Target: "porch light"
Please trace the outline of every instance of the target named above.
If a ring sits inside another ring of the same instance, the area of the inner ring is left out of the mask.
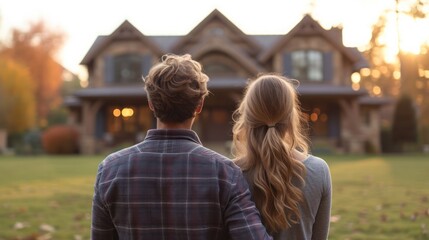
[[[121,114],[122,112],[122,116],[125,117],[129,117],[133,116],[134,112],[135,111],[131,108],[123,108]]]
[[[121,110],[117,108],[113,110],[113,113],[114,117],[120,117],[121,115]]]

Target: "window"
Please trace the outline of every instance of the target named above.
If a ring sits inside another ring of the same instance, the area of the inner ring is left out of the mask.
[[[142,72],[142,58],[140,55],[132,54],[123,54],[125,55],[120,55],[115,57],[114,60],[114,74],[115,82],[120,83],[128,83],[141,82]]]
[[[144,54],[128,53],[118,55],[106,55],[104,58],[104,79],[105,83],[110,84],[137,83],[141,83],[142,77],[147,75],[152,65],[152,55],[149,53]]]
[[[291,53],[291,71],[290,75],[294,78],[301,80],[318,81],[322,81],[324,78],[324,60],[323,62],[324,57],[322,52],[313,50],[301,50],[299,51],[295,51]]]

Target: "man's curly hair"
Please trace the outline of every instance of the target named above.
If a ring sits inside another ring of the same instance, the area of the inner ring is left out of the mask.
[[[155,116],[163,122],[168,123],[180,123],[194,116],[195,111],[197,107],[203,99],[209,93],[207,88],[208,76],[202,72],[202,68],[201,64],[191,58],[191,55],[187,54],[179,56],[171,54],[167,54],[162,57],[162,61],[151,68],[148,75],[145,80],[145,89],[148,95],[149,100],[153,106]]]

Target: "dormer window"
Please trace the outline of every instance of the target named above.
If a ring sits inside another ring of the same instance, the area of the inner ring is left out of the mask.
[[[105,82],[108,84],[118,84],[137,83],[141,83],[142,77],[147,75],[152,64],[152,55],[148,54],[124,53],[126,54],[114,55],[109,55],[105,56]]]
[[[296,51],[288,52],[284,53],[283,58],[283,72],[286,76],[297,79],[301,81],[313,82],[332,81],[333,77],[333,52],[324,52],[316,50],[298,50]]]
[[[115,57],[114,60],[114,68],[115,82],[120,83],[126,83],[141,82],[142,70],[142,59],[140,55],[134,54],[123,54],[125,55],[120,55]]]
[[[323,80],[323,53],[319,51],[311,50],[301,50],[299,51],[295,51],[291,53],[292,72],[291,73],[292,77],[301,80],[305,80],[318,82]]]

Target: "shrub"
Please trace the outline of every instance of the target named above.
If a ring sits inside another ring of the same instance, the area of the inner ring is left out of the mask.
[[[75,154],[79,152],[79,133],[77,129],[71,126],[67,125],[56,125],[46,129],[42,136],[42,144],[44,151],[48,154]]]
[[[416,111],[414,106],[413,101],[409,96],[403,95],[397,102],[393,118],[392,131],[392,139],[394,144],[398,144],[401,148],[405,143],[417,143],[417,128]]]

